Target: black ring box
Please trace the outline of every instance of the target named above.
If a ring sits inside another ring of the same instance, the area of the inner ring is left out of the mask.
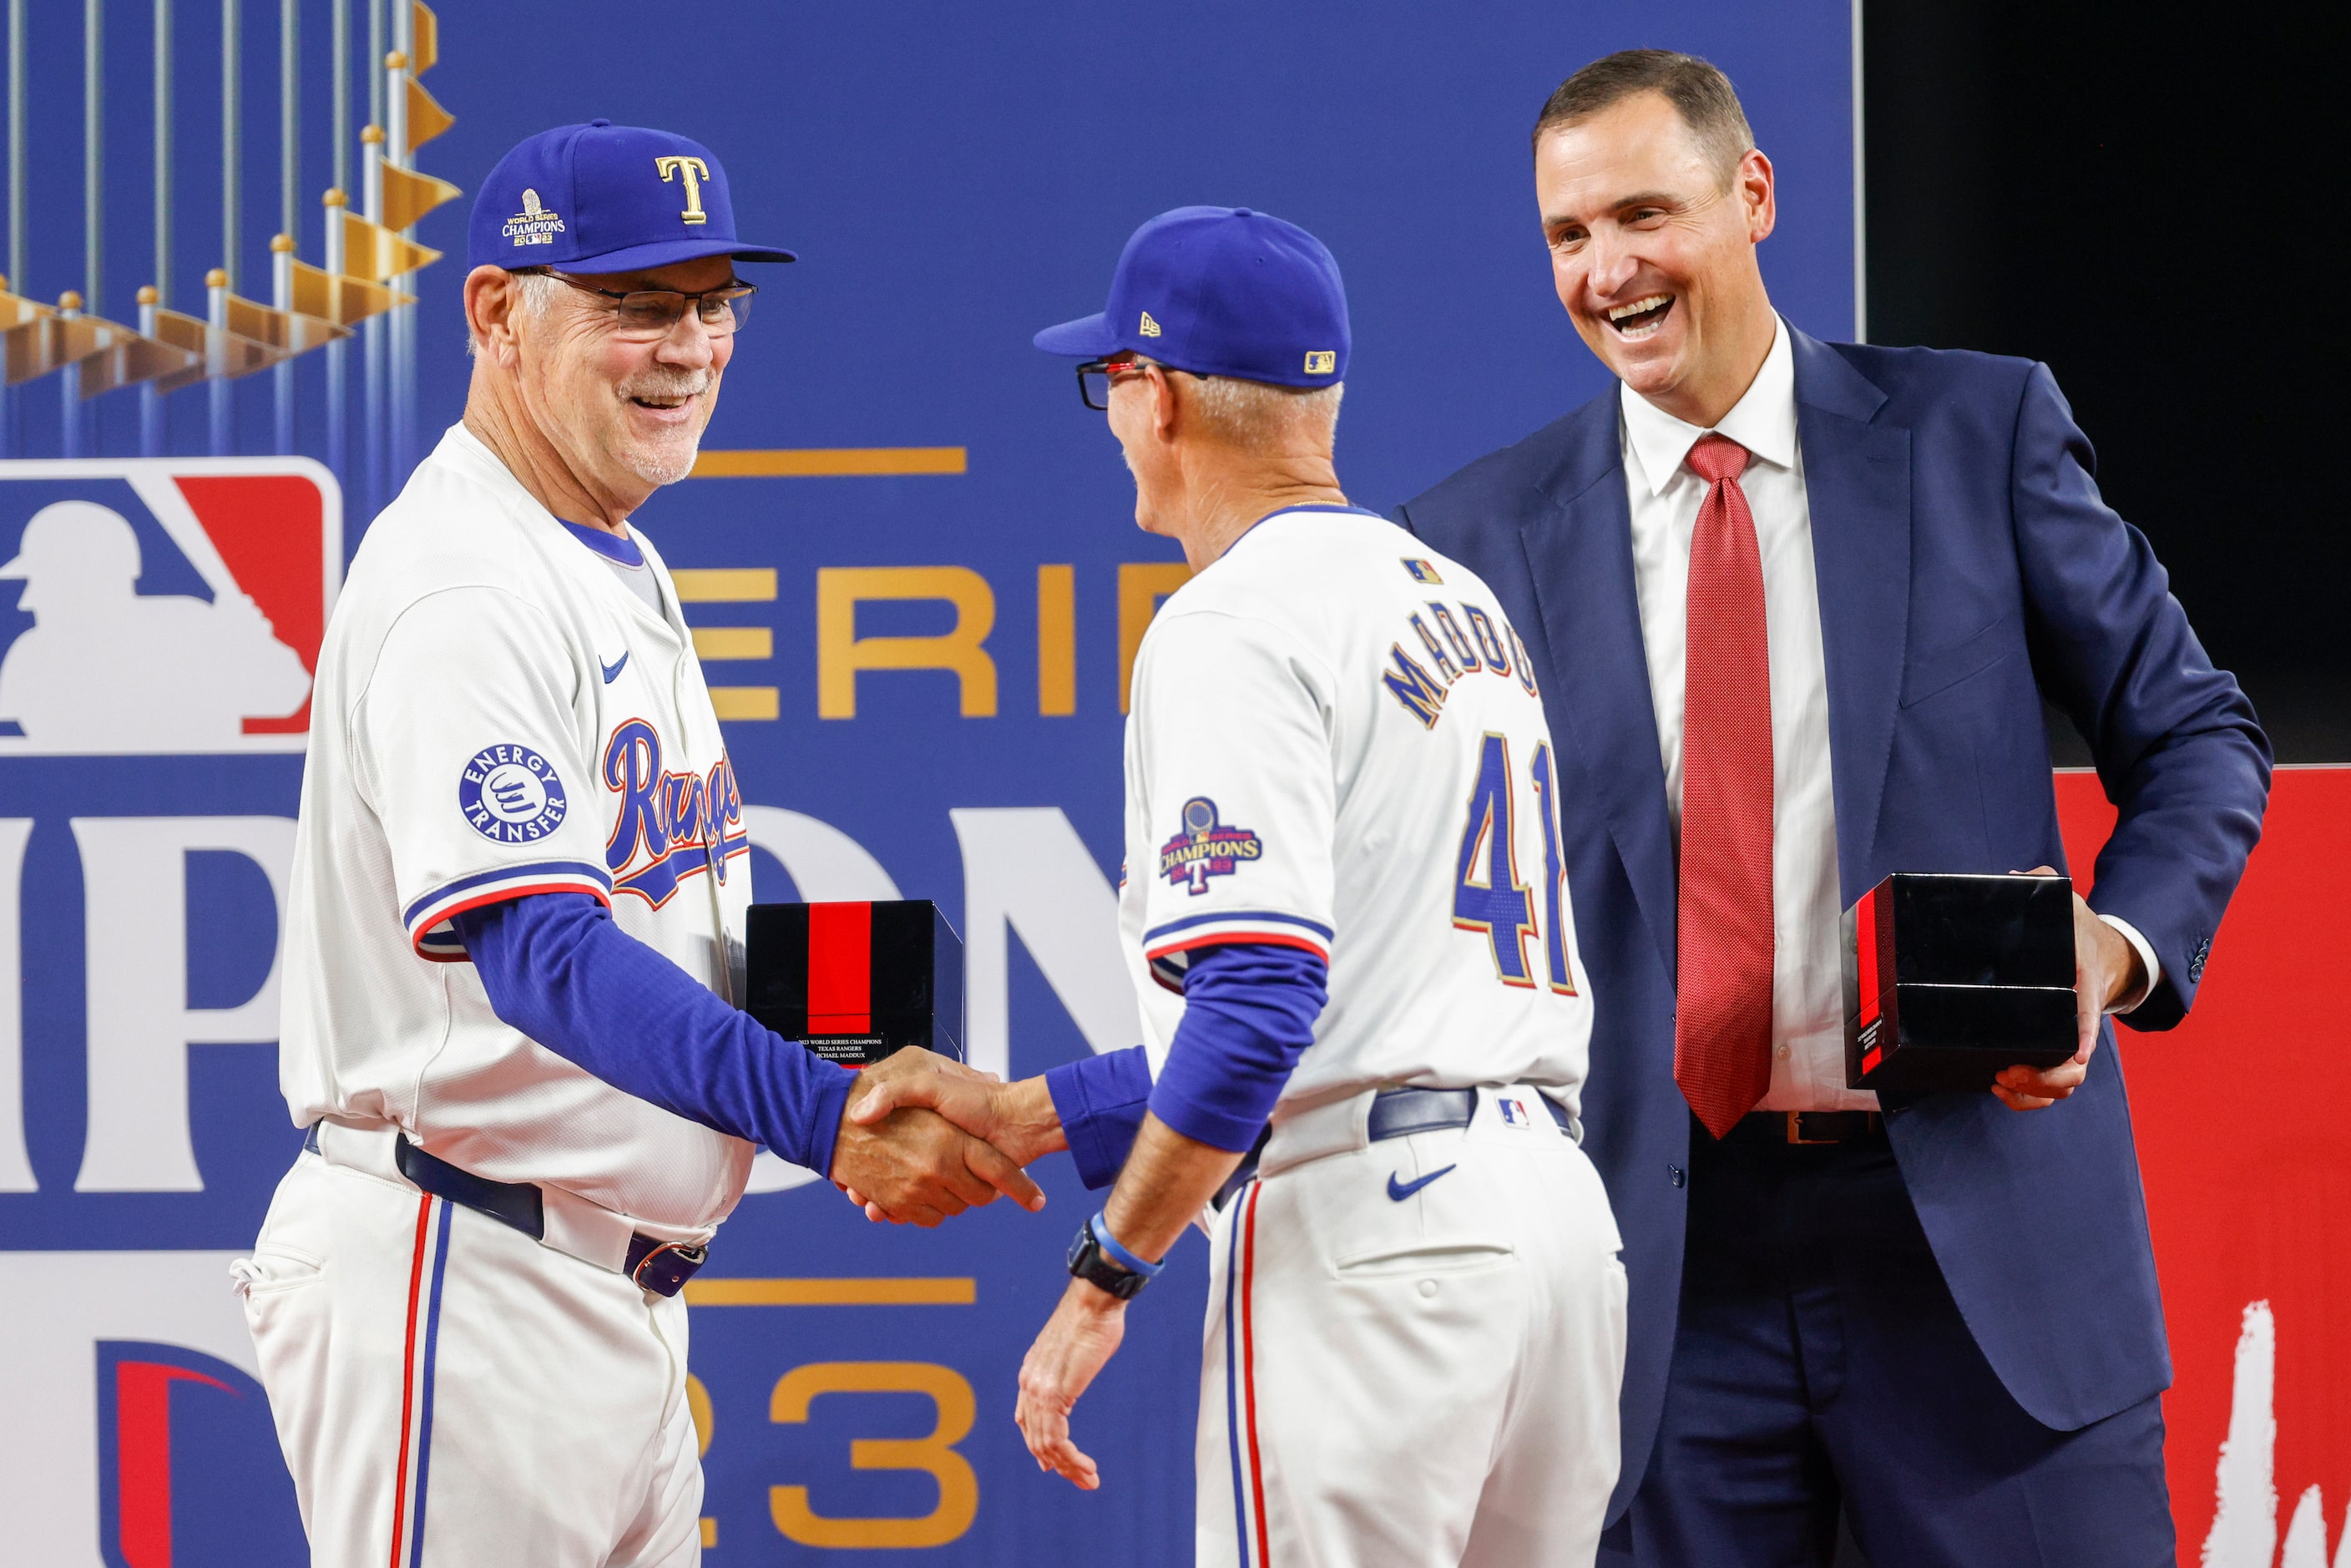
[[[875,1062],[908,1046],[920,1046],[956,1061],[964,1060],[964,963],[961,939],[934,902],[908,901],[753,904],[746,928],[747,998],[745,1009],[758,1022],[827,1060],[852,1069]]]
[[[1903,1093],[1986,1090],[2000,1071],[2019,1064],[2046,1069],[2070,1060],[2078,1046],[2074,914],[2070,882],[2064,877],[1897,873],[1888,876],[1844,914],[1843,922],[1847,1082],[1851,1088]]]

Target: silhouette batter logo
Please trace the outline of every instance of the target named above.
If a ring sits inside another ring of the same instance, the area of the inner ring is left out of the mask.
[[[330,476],[305,459],[26,462],[0,468],[0,754],[112,755],[299,751],[305,744],[312,675],[341,563],[340,499]]]

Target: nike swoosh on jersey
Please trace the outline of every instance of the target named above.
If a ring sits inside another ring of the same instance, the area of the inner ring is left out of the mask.
[[[625,649],[619,660],[609,665],[602,665],[600,659],[603,683],[609,685],[615,680],[629,660],[630,652]]]
[[[1387,1194],[1393,1201],[1401,1202],[1444,1176],[1458,1168],[1458,1165],[1450,1165],[1419,1177],[1407,1184],[1400,1184],[1397,1178],[1400,1173],[1392,1173],[1388,1180]]]

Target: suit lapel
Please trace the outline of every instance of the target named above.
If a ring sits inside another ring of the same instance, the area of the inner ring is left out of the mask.
[[[1549,651],[1549,707],[1564,720],[1585,763],[1584,773],[1668,975],[1674,974],[1676,918],[1674,869],[1662,768],[1635,584],[1628,506],[1618,433],[1615,390],[1580,410],[1557,481],[1545,488],[1552,507],[1520,530]],[[1578,802],[1562,801],[1562,812],[1576,810]]]
[[[1910,431],[1905,427],[1875,422],[1886,396],[1833,350],[1801,333],[1792,333],[1800,438],[1823,619],[1842,900],[1850,907],[1879,871],[1872,861],[1905,665],[1911,580]]]

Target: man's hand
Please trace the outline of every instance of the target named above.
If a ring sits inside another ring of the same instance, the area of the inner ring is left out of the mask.
[[[985,1142],[969,1136],[928,1110],[909,1106],[860,1123],[844,1113],[835,1145],[831,1178],[872,1216],[934,1228],[946,1218],[987,1203],[1000,1193],[1033,1211],[1044,1207],[1044,1195],[1013,1161]],[[931,1054],[909,1050],[863,1071],[851,1095],[852,1107],[862,1094],[870,1093],[869,1082],[919,1069],[919,1063],[907,1063],[885,1072],[901,1057]],[[937,1065],[962,1072],[971,1071],[933,1057]]]
[[[907,1107],[935,1111],[1019,1166],[1067,1146],[1041,1077],[1007,1087],[995,1076],[918,1048],[902,1050],[863,1071],[844,1113],[844,1125],[873,1126]],[[896,1212],[852,1183],[836,1177],[836,1185],[876,1223],[911,1223],[912,1216]]]
[[[1026,1355],[1019,1374],[1016,1420],[1040,1469],[1060,1473],[1083,1490],[1096,1490],[1101,1485],[1096,1463],[1071,1441],[1069,1417],[1078,1399],[1116,1351],[1123,1338],[1126,1303],[1085,1281],[1073,1278],[1051,1317]]]
[[[932,1110],[973,1136],[986,1140],[1023,1167],[1044,1155],[1067,1149],[1067,1142],[1044,1079],[1040,1076],[1009,1084],[926,1051],[903,1050],[878,1066],[870,1087],[862,1082],[845,1115],[862,1124],[872,1124],[897,1109],[914,1105]],[[886,1075],[881,1071],[908,1058],[918,1059]]]
[[[2013,1111],[2039,1110],[2071,1095],[2086,1079],[2087,1066],[2097,1042],[2101,1020],[2108,1007],[2146,987],[2146,969],[2132,944],[2094,913],[2078,893],[2073,894],[2077,997],[2077,1050],[2072,1060],[2044,1071],[2020,1064],[1998,1073],[1991,1092]],[[2024,874],[2055,875],[2053,868],[2044,865]]]

